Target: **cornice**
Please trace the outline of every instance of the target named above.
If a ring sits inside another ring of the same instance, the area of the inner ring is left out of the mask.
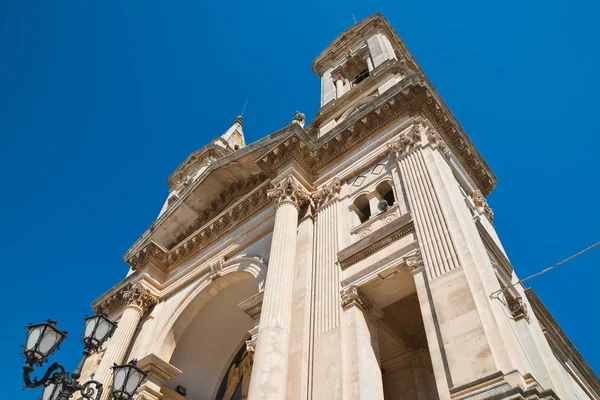
[[[267,196],[269,182],[265,181],[245,196],[233,204],[219,203],[217,199],[214,208],[210,208],[193,226],[194,229],[189,229],[186,237],[182,238],[176,246],[169,250],[151,240],[125,261],[135,270],[151,265],[166,273],[171,271],[232,230],[264,208],[271,204]],[[223,209],[219,208],[219,204],[223,204]],[[247,187],[252,183],[246,183]],[[223,193],[230,193],[228,190]]]
[[[119,283],[114,287],[92,303],[92,309],[97,313],[102,312],[109,314],[123,306],[131,304],[139,308],[142,312],[149,307],[155,304],[159,300],[158,290],[154,281],[145,274],[139,275],[134,273]]]
[[[325,135],[315,140],[309,139],[308,135],[300,135],[294,132],[284,138],[256,159],[256,164],[268,175],[274,176],[280,168],[293,161],[299,164],[311,175],[317,176],[319,171],[335,161],[395,120],[403,116],[423,116],[428,119],[440,136],[440,138],[451,151],[481,192],[487,196],[496,185],[496,178],[441,99],[431,84],[423,74],[415,74],[404,79],[376,99],[365,109],[341,123]]]

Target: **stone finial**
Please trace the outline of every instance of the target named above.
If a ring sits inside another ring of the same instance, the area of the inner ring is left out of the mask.
[[[339,193],[341,189],[341,182],[340,178],[336,177],[329,184],[322,188],[311,193],[310,200],[312,207],[316,209],[321,207],[327,204],[331,201],[335,199]]]
[[[299,125],[303,128],[304,128],[305,122],[305,114],[302,113],[298,111],[296,111],[294,115],[294,117],[292,121],[292,124],[295,123]]]
[[[151,306],[157,303],[158,301],[157,297],[154,295],[146,288],[142,285],[138,283],[129,289],[123,292],[123,297],[127,306],[134,306],[140,308],[144,312]]]
[[[267,196],[273,200],[278,205],[285,203],[292,203],[298,208],[309,198],[308,194],[296,180],[292,175],[288,175],[274,185],[274,188],[267,191]]]
[[[355,305],[361,308],[366,311],[371,310],[372,304],[364,294],[358,287],[354,285],[350,285],[350,286],[343,288],[341,292],[341,304],[344,309]]]

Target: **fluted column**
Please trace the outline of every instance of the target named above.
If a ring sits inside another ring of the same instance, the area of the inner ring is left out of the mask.
[[[382,316],[381,311],[375,308],[358,287],[353,285],[343,289],[341,293],[341,304],[344,310],[344,329],[343,333],[345,380],[344,387],[344,400],[384,400],[382,376],[379,361],[379,348],[377,330],[375,321]]]
[[[274,189],[268,191],[267,195],[276,202],[275,223],[274,227],[265,289],[249,393],[248,400],[280,400],[286,398],[290,330],[292,309],[293,277],[296,246],[296,234],[300,204],[309,197],[301,185],[291,174],[284,177],[276,183]]]
[[[124,364],[125,357],[141,318],[147,308],[157,302],[157,298],[141,285],[138,284],[123,293],[123,297],[126,302],[126,306],[120,319],[118,322],[118,326],[113,336],[107,346],[106,350],[95,375],[95,379],[103,383],[105,389],[100,400],[106,400],[110,398],[110,385],[112,385],[112,368],[113,364]]]

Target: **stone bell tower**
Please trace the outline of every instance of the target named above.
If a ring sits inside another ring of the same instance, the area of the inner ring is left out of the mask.
[[[120,323],[105,352],[88,359],[83,375],[94,372],[104,383],[108,378],[110,365],[134,358],[149,372],[149,381],[142,389],[141,398],[155,400],[249,400],[518,399],[600,399],[600,382],[534,293],[515,283],[519,281],[492,224],[494,215],[485,198],[496,186],[495,176],[385,17],[376,13],[343,32],[311,64],[321,83],[321,106],[315,118],[306,126],[304,114],[297,112],[290,124],[246,147],[240,118],[220,137],[190,155],[169,177],[169,195],[157,219],[123,257],[130,267],[128,275],[92,305]]]

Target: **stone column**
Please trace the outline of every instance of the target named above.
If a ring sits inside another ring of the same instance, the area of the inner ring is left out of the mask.
[[[106,400],[110,398],[110,387],[112,384],[112,369],[113,364],[123,364],[125,361],[125,357],[142,316],[148,307],[156,303],[158,299],[148,291],[142,284],[137,284],[130,289],[123,292],[123,297],[126,303],[125,309],[118,323],[118,326],[113,336],[107,344],[106,350],[95,375],[94,379],[100,381],[104,386],[104,390],[101,400]]]
[[[341,293],[341,304],[344,310],[344,328],[343,332],[345,377],[344,390],[344,400],[384,400],[382,375],[379,363],[379,352],[377,330],[375,321],[382,316],[382,312],[375,308],[372,304],[357,287],[352,285],[343,289]]]
[[[343,381],[342,354],[340,321],[342,310],[340,302],[340,285],[341,267],[337,264],[338,240],[338,195],[341,187],[340,178],[335,178],[327,185],[311,194],[311,201],[315,209],[315,231],[313,312],[312,353],[312,399],[342,399]]]
[[[261,316],[248,399],[253,400],[281,400],[286,397],[290,332],[292,305],[292,298],[295,254],[296,248],[296,234],[300,204],[307,199],[308,195],[296,178],[289,174],[274,183],[275,187],[267,192],[268,196],[275,201],[276,205],[275,223],[274,227]]]

